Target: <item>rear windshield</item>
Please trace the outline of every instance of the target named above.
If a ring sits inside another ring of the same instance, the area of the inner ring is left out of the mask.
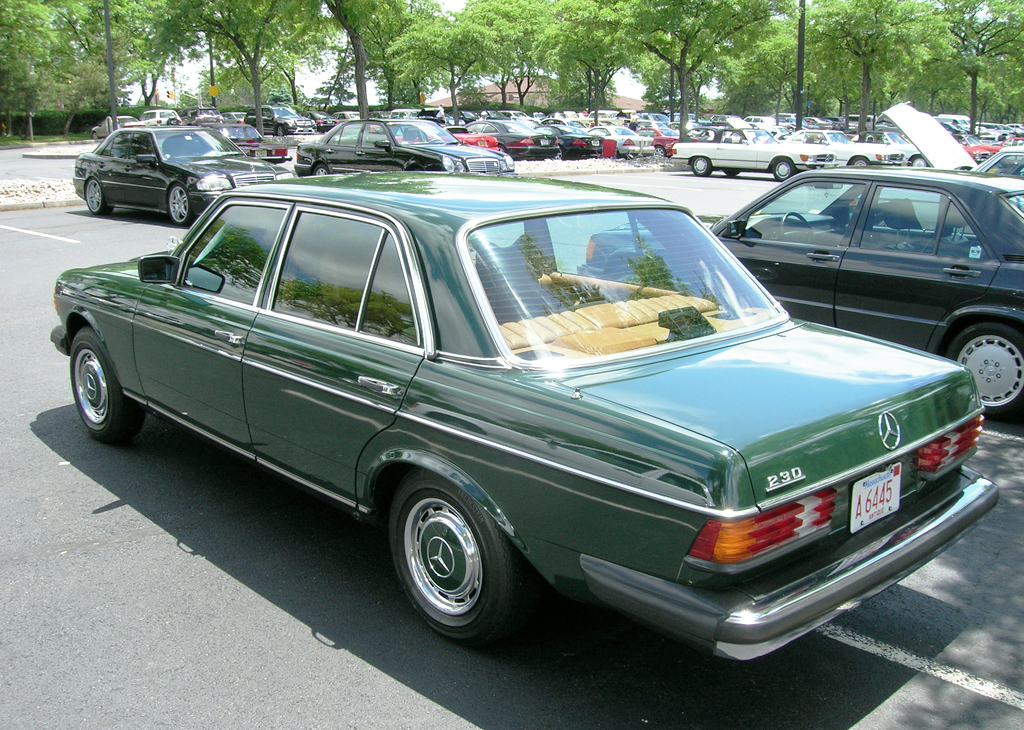
[[[528,360],[577,359],[657,348],[747,328],[784,316],[701,224],[679,210],[639,209],[570,214],[497,223],[474,230],[468,238],[470,257],[504,341],[515,356]]]

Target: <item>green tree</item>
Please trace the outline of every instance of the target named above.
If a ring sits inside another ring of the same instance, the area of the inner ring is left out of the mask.
[[[567,106],[585,106],[590,109],[608,106],[614,75],[627,66],[631,58],[621,24],[613,23],[603,0],[557,0],[554,9],[555,21],[547,29],[541,42],[552,71],[558,74],[554,84],[555,96]]]
[[[993,62],[1021,51],[1024,44],[1024,16],[1019,0],[942,0],[943,14],[947,22],[954,56],[960,68],[970,81],[970,130],[974,133],[978,116],[978,92],[979,78],[992,68]]]
[[[464,11],[476,23],[490,30],[490,41],[486,46],[487,56],[484,62],[487,73],[495,77],[501,92],[502,106],[508,106],[506,86],[513,84],[516,89],[520,106],[525,104],[525,98],[536,81],[544,72],[545,66],[542,39],[544,30],[552,21],[552,6],[549,0],[470,0]]]
[[[323,0],[323,4],[345,32],[351,46],[354,58],[354,72],[358,106],[361,117],[365,118],[369,116],[367,85],[368,53],[363,38],[364,29],[369,21],[378,11],[382,4],[381,0]],[[320,0],[316,0],[316,7],[320,8]]]
[[[38,103],[39,81],[36,69],[44,70],[49,58],[49,50],[56,37],[51,22],[51,8],[40,0],[5,0],[0,6],[0,88],[0,112],[6,117],[5,128],[7,134],[11,134],[11,114],[15,111],[32,109]]]

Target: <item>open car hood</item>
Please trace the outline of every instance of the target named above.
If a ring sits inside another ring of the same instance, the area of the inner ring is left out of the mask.
[[[885,117],[892,121],[899,129],[920,151],[932,167],[951,170],[962,169],[973,169],[976,163],[967,151],[931,116],[917,110],[907,103],[902,103],[890,108],[883,113]]]

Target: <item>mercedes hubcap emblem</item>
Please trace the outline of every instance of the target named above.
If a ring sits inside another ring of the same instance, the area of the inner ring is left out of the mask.
[[[901,432],[900,427],[896,418],[891,412],[886,411],[879,416],[878,423],[878,431],[884,447],[890,451],[894,450],[900,445],[901,439]]]
[[[440,578],[447,578],[452,574],[454,567],[454,554],[451,547],[443,538],[435,536],[429,542],[427,548],[427,557],[432,571]]]

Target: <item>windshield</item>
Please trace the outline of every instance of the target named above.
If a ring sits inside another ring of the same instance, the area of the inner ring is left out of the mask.
[[[259,133],[255,128],[242,126],[230,126],[222,128],[219,131],[233,140],[247,140],[258,141],[262,138]]]
[[[508,131],[517,134],[533,135],[537,132],[536,128],[520,121],[505,121],[504,124]]]
[[[680,210],[642,209],[568,214],[493,224],[474,230],[468,239],[470,257],[504,341],[516,357],[532,360],[576,359],[656,348],[749,327],[784,316],[702,225]]]
[[[228,139],[214,132],[206,130],[195,130],[169,135],[158,135],[158,145],[160,153],[163,159],[186,159],[220,157],[242,154],[240,150]]]
[[[450,133],[435,123],[427,121],[404,120],[400,122],[394,122],[387,124],[396,143],[402,146],[410,146],[434,144],[459,144],[458,140]]]
[[[299,116],[295,111],[290,108],[286,107],[273,107],[273,112],[275,117],[286,118],[294,118]]]
[[[911,143],[903,135],[897,132],[886,132],[885,136],[891,144],[908,145]]]
[[[748,139],[755,144],[777,144],[777,141],[771,134],[764,130],[746,130],[745,133]]]
[[[835,132],[830,132],[826,133],[829,143],[834,144],[853,144],[851,140],[843,133],[837,131]]]

